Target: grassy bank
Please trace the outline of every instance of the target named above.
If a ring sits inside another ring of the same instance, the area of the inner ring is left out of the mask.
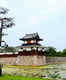
[[[16,75],[25,76],[32,77],[36,77],[45,76],[46,75],[46,71],[43,70],[50,67],[47,66],[49,65],[41,66],[27,66],[13,65],[4,65],[3,68],[3,74],[7,74]]]
[[[16,76],[5,75],[7,74],[0,76],[0,80],[50,80],[48,79],[44,79],[31,77],[28,77]]]
[[[39,77],[40,78],[42,76],[46,76],[52,73],[52,75],[55,71],[55,68],[53,71],[53,67],[55,67],[55,65],[51,65],[37,66],[26,66],[12,65],[4,65],[2,70],[3,74],[14,75],[18,76],[16,75],[27,77],[25,76],[30,77]],[[57,70],[56,69],[56,71],[57,71]]]
[[[58,78],[56,77],[60,76],[60,73],[59,74],[58,76],[58,72],[62,71],[60,72],[65,72],[63,73],[66,74],[66,64],[53,64],[51,65],[37,66],[27,66],[13,65],[3,65],[2,72],[4,74],[9,74],[7,75],[2,75],[4,76],[0,77],[0,80],[52,80],[52,79],[41,78],[44,76],[44,77],[48,77],[49,75],[49,78],[54,78],[53,80],[56,78],[54,77]],[[64,67],[63,68],[63,66],[64,66]]]

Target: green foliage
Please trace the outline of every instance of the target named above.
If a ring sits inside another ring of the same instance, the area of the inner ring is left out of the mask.
[[[53,47],[49,47],[47,48],[46,49],[44,53],[45,53],[45,56],[56,56],[56,49]]]
[[[66,49],[63,49],[63,53],[65,53],[66,55]]]
[[[66,57],[66,49],[63,49],[63,51],[56,51],[56,48],[52,47],[47,47],[45,50],[44,54],[46,55],[44,56],[57,56],[62,57]]]
[[[66,57],[66,49],[63,49],[63,51],[60,51],[56,52],[56,56]]]
[[[12,53],[16,52],[16,49],[13,47],[8,47],[4,49],[6,50],[4,51],[9,52],[14,52]]]
[[[5,32],[2,30],[12,27],[14,25],[15,25],[13,21],[13,18],[6,16],[7,13],[8,15],[8,9],[4,8],[0,8],[0,15],[2,14],[4,16],[0,16],[0,42],[0,46],[2,46],[2,40],[3,42],[2,38],[4,35],[8,35],[6,34],[2,33]]]
[[[63,49],[63,55],[66,56],[66,49]]]
[[[57,79],[61,78],[59,74],[57,73],[52,73],[54,74],[49,74],[48,78],[49,77],[55,79]]]
[[[1,48],[0,49],[0,53],[4,53],[11,52],[15,53],[16,52],[16,48],[12,47],[3,47]]]
[[[48,79],[43,79],[31,77],[27,77],[17,76],[5,75],[4,75],[0,77],[0,80],[50,80]]]
[[[56,56],[62,56],[64,54],[60,51],[58,51],[57,53],[56,51]]]

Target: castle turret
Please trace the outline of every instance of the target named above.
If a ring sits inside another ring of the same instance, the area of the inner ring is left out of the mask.
[[[20,53],[23,55],[43,55],[44,53],[43,52],[44,48],[39,42],[39,41],[43,41],[44,40],[40,38],[38,34],[39,33],[35,33],[31,34],[26,34],[23,38],[19,39],[25,42],[23,43],[19,52]]]

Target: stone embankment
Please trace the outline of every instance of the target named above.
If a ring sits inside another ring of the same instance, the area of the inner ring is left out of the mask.
[[[14,53],[5,53],[7,54],[3,53],[0,53],[0,62],[1,64],[14,65],[42,65],[54,63],[59,63],[66,62],[66,57],[47,57],[43,55],[19,55],[17,51],[17,53],[12,54]]]

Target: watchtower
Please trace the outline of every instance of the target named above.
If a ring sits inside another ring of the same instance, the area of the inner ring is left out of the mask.
[[[43,65],[44,64],[44,47],[39,42],[44,40],[39,37],[38,33],[33,33],[33,34],[27,34],[22,38],[20,40],[23,41],[23,44],[21,45],[21,48],[19,52],[20,56],[24,56],[25,57],[24,59],[27,59],[27,56],[29,56],[29,59],[31,59],[31,61],[29,62],[29,65],[32,64],[34,65],[34,64],[36,65],[39,64],[39,65]],[[25,62],[26,60],[24,60]],[[32,62],[30,63],[30,62]],[[27,60],[28,61],[28,60]],[[39,61],[39,62],[38,62]],[[26,64],[27,64],[27,63]]]

